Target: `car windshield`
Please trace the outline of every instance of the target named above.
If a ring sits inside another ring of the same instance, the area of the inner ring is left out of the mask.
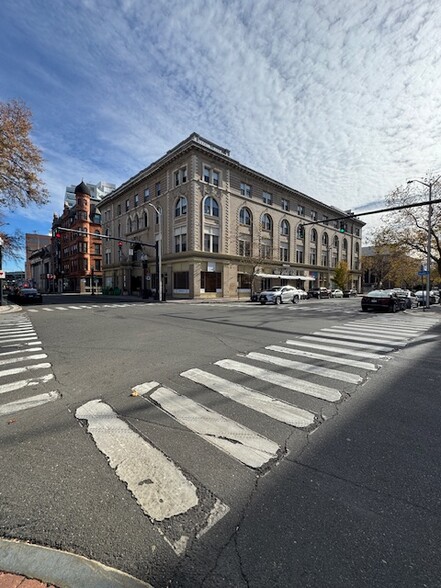
[[[283,287],[279,286],[275,286],[271,288],[270,287],[269,291],[278,291]]]
[[[391,293],[391,291],[389,290],[375,290],[370,292],[365,296],[369,297],[374,298],[386,297],[390,297]]]

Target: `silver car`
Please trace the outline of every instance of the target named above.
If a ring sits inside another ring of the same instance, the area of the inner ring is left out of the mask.
[[[269,303],[276,304],[281,304],[287,302],[297,303],[300,299],[300,295],[299,291],[295,288],[287,285],[288,286],[275,286],[270,289],[261,292],[259,298],[260,303],[263,304]]]

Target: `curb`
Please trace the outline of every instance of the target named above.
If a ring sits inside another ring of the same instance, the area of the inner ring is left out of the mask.
[[[95,588],[153,588],[150,584],[137,579],[125,573],[79,555],[57,550],[42,546],[19,542],[19,541],[0,538],[0,570],[35,580],[37,579],[58,588],[76,588],[80,587]]]

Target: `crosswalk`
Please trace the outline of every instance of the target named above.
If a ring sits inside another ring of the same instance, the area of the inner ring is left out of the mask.
[[[148,407],[148,423],[155,420],[153,409],[191,436],[186,436],[189,454],[200,451],[201,443],[206,443],[235,463],[260,475],[287,455],[286,443],[279,438],[271,438],[271,421],[286,427],[285,439],[289,437],[291,429],[297,429],[307,434],[317,428],[327,418],[328,408],[344,401],[351,396],[353,390],[376,372],[398,352],[437,323],[439,318],[403,313],[398,318],[377,316],[347,322],[244,354],[218,360],[204,369],[195,366],[180,373],[174,387],[150,380],[133,387],[132,394]],[[217,496],[191,473],[185,455],[180,455],[179,462],[150,442],[147,435],[134,432],[107,403],[98,398],[78,407],[75,416],[80,422],[84,422],[97,447],[107,458],[116,475],[125,483],[145,514],[149,516],[177,555],[182,555],[194,537],[198,538],[229,512],[231,505],[222,497]],[[255,429],[256,421],[253,415],[268,419],[264,431]],[[234,417],[237,412],[233,406],[242,406],[247,423]],[[182,522],[184,516],[192,517],[192,533]],[[212,393],[222,399],[209,405],[208,398]],[[177,529],[172,534],[173,521],[179,521]],[[194,512],[200,515],[194,524]]]
[[[218,472],[210,472],[210,477],[222,476],[228,480],[229,469],[242,469],[258,477],[287,456],[286,440],[294,430],[305,436],[319,427],[338,404],[350,398],[354,390],[378,372],[386,362],[417,338],[430,337],[424,333],[439,322],[438,315],[427,316],[420,313],[401,313],[396,316],[373,315],[350,319],[296,338],[291,338],[231,357],[220,358],[207,366],[190,366],[166,384],[152,380],[141,382],[130,391],[140,411],[148,411],[145,428],[139,430],[129,418],[118,413],[111,404],[98,397],[77,407],[75,417],[101,453],[106,456],[109,466],[131,494],[143,513],[151,520],[165,541],[178,556],[184,554],[191,543],[204,535],[230,511],[232,505],[227,496],[217,494],[214,486],[194,470],[194,464],[188,456],[212,453],[224,455]],[[0,417],[39,407],[59,399],[50,362],[28,316],[20,313],[0,321]],[[186,451],[178,453],[157,445],[148,432],[157,420],[166,423],[171,435],[175,429],[186,433]]]
[[[29,318],[24,315],[12,315],[0,323],[0,399],[7,398],[6,402],[0,404],[0,417],[12,414],[57,400],[60,396],[54,385],[54,376],[51,365]]]

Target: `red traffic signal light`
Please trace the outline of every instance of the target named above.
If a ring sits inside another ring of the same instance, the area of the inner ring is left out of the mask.
[[[55,234],[55,238],[58,239],[62,238],[61,237],[61,233],[57,232]]]
[[[119,241],[118,244],[119,249],[121,249],[123,245],[122,241]]]

